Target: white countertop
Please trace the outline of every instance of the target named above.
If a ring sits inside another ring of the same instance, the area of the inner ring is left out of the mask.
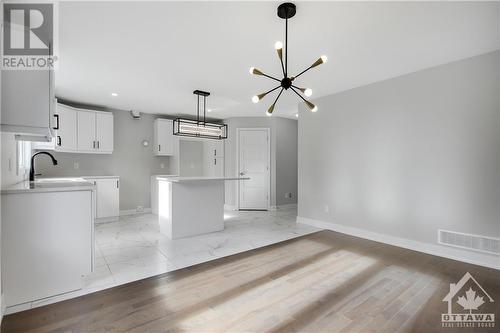
[[[121,177],[113,175],[109,175],[105,176],[102,175],[98,176],[79,176],[80,178],[89,179],[117,179]]]
[[[33,184],[28,181],[23,181],[1,189],[1,194],[31,193],[42,192],[64,192],[69,191],[92,190],[96,189],[93,183],[82,178],[68,177],[63,177],[59,178],[45,178],[37,179]]]
[[[157,178],[155,179],[160,180],[172,182],[183,182],[204,181],[219,181],[238,180],[248,180],[251,178],[243,177],[192,177],[170,176],[163,176],[159,175],[155,177]]]

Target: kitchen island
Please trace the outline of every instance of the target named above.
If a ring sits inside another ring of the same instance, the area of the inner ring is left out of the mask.
[[[159,219],[160,231],[162,233],[171,239],[175,239],[218,231],[224,230],[224,185],[225,181],[237,181],[246,180],[250,178],[226,177],[190,177],[168,176],[153,176],[152,181],[152,199],[153,213],[157,214]]]

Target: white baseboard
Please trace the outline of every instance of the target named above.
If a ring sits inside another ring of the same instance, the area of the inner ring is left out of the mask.
[[[4,296],[3,292],[0,296],[0,325],[1,325],[3,318],[6,309],[4,300]]]
[[[298,204],[296,203],[292,203],[288,204],[278,205],[277,208],[278,210],[283,209],[291,208],[296,207],[297,207]]]
[[[95,218],[95,222],[96,224],[105,223],[114,222],[119,221],[119,216],[114,216],[116,217],[109,217],[99,218]]]
[[[391,245],[420,252],[463,262],[482,266],[500,270],[500,259],[498,256],[448,247],[443,245],[427,243],[378,233],[358,228],[338,224],[330,223],[324,221],[306,218],[298,216],[297,223],[301,223],[323,229],[330,230],[349,235]]]
[[[119,215],[120,216],[132,215],[137,214],[151,213],[152,212],[151,208],[144,208],[143,211],[137,211],[136,209],[124,210],[120,210]]]
[[[290,203],[292,204],[287,204],[276,206],[271,206],[269,207],[269,211],[274,211],[282,209],[297,207],[297,203]],[[230,205],[224,204],[224,210],[235,211],[239,211],[238,206],[234,205]]]

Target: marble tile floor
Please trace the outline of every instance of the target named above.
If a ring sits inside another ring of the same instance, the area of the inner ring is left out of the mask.
[[[96,249],[95,258],[95,271],[84,278],[84,289],[7,308],[6,313],[12,313],[61,301],[163,273],[272,244],[318,231],[320,229],[296,223],[297,209],[295,205],[274,211],[251,211],[245,212],[225,211],[225,227],[224,231],[175,240],[170,240],[159,232],[159,228],[156,216],[151,214],[132,215],[121,217],[119,221],[97,225],[95,232]]]

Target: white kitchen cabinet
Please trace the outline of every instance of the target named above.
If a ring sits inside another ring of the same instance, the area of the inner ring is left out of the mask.
[[[12,306],[70,292],[82,288],[84,283],[82,277],[92,272],[93,250],[93,187],[88,185],[79,189],[70,187],[64,188],[58,183],[51,189],[46,183],[44,187],[32,189],[23,189],[8,191],[2,190],[1,200],[2,208],[1,214],[2,230],[1,254],[2,258],[2,278],[4,306]]]
[[[217,158],[209,157],[211,158],[207,158],[204,162],[204,175],[202,176],[213,177],[223,177],[224,175],[224,158]]]
[[[88,177],[84,178],[93,182],[96,186],[96,216],[97,222],[102,222],[114,220],[118,219],[119,213],[119,191],[120,183],[119,177],[94,177],[96,178]]]
[[[154,147],[155,155],[160,156],[172,156],[174,153],[174,141],[175,143],[173,132],[173,121],[168,119],[163,119],[159,118],[154,121]]]
[[[112,153],[113,149],[113,115],[107,112],[91,111],[87,111],[77,110],[77,140],[78,152],[99,153]]]
[[[215,158],[219,158],[224,157],[224,142],[221,140],[205,140],[204,144],[206,148],[207,154]]]
[[[59,151],[67,151],[72,152],[77,150],[77,111],[74,109],[61,104],[58,104],[56,108],[56,122],[55,131],[56,129],[55,149]]]
[[[204,171],[204,176],[213,177],[224,177],[224,142],[217,140],[203,140],[203,149]]]
[[[31,141],[47,141],[54,136],[53,129],[55,121],[53,116],[55,107],[54,82],[54,70],[3,70],[1,77],[1,131],[6,132],[10,132],[21,135],[20,139]]]
[[[110,113],[96,112],[96,149],[100,152],[113,152],[113,137],[114,133],[113,122],[113,115]]]
[[[95,141],[96,137],[95,132],[96,124],[96,120],[95,113],[90,111],[77,111],[77,129],[78,151],[83,152],[93,152],[96,146]]]

